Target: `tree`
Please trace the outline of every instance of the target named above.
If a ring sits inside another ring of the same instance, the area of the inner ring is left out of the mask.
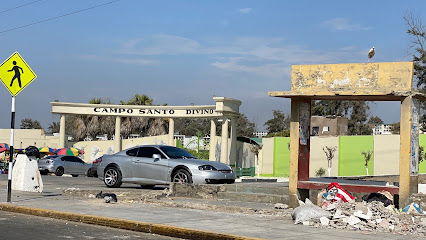
[[[367,176],[369,175],[368,168],[368,163],[371,159],[371,157],[373,153],[373,151],[372,150],[368,150],[366,151],[362,151],[361,153],[363,154],[365,163],[366,170]]]
[[[407,33],[410,38],[411,44],[409,48],[410,49],[414,50],[413,56],[414,68],[414,75],[417,81],[417,86],[422,92],[426,92],[426,51],[425,47],[426,41],[426,26],[422,22],[421,18],[414,15],[412,11],[408,11],[404,17],[405,22],[407,26]]]
[[[268,126],[267,127],[267,131],[270,133],[275,133],[280,132],[286,129],[289,129],[290,125],[290,116],[289,114],[285,114],[280,110],[273,110],[273,118],[268,120],[264,125]]]
[[[266,137],[268,138],[271,137],[290,137],[290,131],[289,129],[285,129],[285,130],[280,131],[282,132],[268,133]]]
[[[367,102],[363,101],[351,101],[350,104],[351,110],[350,117],[348,120],[348,134],[351,135],[372,135],[372,129],[366,124],[364,123],[367,121],[368,115],[368,111],[370,108]]]
[[[257,161],[255,162],[257,162],[256,166],[257,170],[257,177],[261,176],[260,175],[259,162],[259,158],[258,156],[262,147],[256,144],[252,144],[250,147],[250,151],[254,154],[255,154]]]
[[[236,120],[237,132],[237,136],[245,136],[252,137],[254,132],[255,132],[255,125],[254,123],[249,121],[247,117],[243,114],[240,114]]]
[[[337,149],[337,147],[335,146],[332,147],[326,146],[322,148],[325,153],[327,158],[328,164],[328,174],[329,178],[331,176],[332,160],[334,158],[334,154]]]
[[[122,120],[122,125],[123,129],[122,129],[121,133],[124,138],[128,137],[131,134],[138,134],[144,136],[152,136],[164,134],[168,133],[168,120],[161,118],[155,118],[135,117],[129,118],[131,117],[127,117]],[[127,101],[119,101],[123,105],[140,105],[153,106],[153,99],[149,98],[148,96],[144,94],[140,95],[136,93],[134,97]]]
[[[48,133],[54,134],[52,133],[58,133],[60,130],[60,123],[58,122],[51,122],[53,123],[49,124],[48,129]]]
[[[197,136],[199,130],[203,136],[209,134],[210,130],[210,119],[204,118],[177,118],[179,119],[175,119],[175,131],[179,132],[179,134],[189,136]]]
[[[407,27],[407,33],[409,36],[411,43],[409,47],[409,51],[411,52],[413,58],[414,68],[414,75],[417,87],[421,92],[426,93],[426,51],[425,47],[426,41],[426,27],[419,16],[414,15],[412,11],[407,11],[404,17],[405,22]],[[420,118],[421,128],[426,130],[426,103],[422,101],[421,105],[421,109],[422,109]]]
[[[368,119],[368,124],[384,124],[383,120],[379,117],[377,116],[371,116],[369,120]]]
[[[344,116],[348,118],[348,135],[371,135],[372,131],[370,127],[366,124],[368,117],[368,111],[370,108],[367,101],[342,101],[322,100],[317,101],[312,101],[311,112],[312,116]]]
[[[140,95],[139,94],[135,94],[135,96],[126,102],[127,101],[120,101],[121,105],[142,105],[151,106],[153,102],[153,99],[149,98],[148,96],[144,94]]]
[[[349,112],[351,105],[350,106],[350,101],[343,101],[323,100],[320,100],[316,101],[312,101],[311,106],[311,114],[314,116],[346,116]]]
[[[22,119],[21,122],[20,128],[23,129],[44,129],[41,126],[40,122],[36,120],[32,120],[31,118],[24,118],[26,119]]]
[[[396,123],[392,123],[391,126],[391,133],[394,134],[400,134],[400,122],[394,122]]]

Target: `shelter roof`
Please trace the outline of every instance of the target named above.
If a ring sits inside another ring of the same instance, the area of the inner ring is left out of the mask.
[[[365,92],[357,93],[357,91],[338,91],[322,93],[320,92],[316,93],[312,92],[306,93],[302,92],[284,91],[274,91],[268,92],[268,95],[272,97],[293,98],[307,98],[313,100],[342,100],[365,101],[401,101],[403,98],[411,96],[422,101],[426,101],[426,94],[414,90],[410,91],[407,91],[377,90],[368,94]]]

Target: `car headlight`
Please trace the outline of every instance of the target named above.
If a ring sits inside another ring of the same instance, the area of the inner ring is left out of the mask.
[[[204,166],[200,166],[197,168],[201,171],[217,171],[217,169],[210,165],[202,165]]]

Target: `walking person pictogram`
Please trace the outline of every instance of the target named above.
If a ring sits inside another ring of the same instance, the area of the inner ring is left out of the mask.
[[[10,84],[10,87],[12,87],[13,81],[16,79],[18,79],[19,86],[21,89],[21,80],[20,76],[21,74],[20,70],[21,70],[23,74],[24,73],[23,69],[15,64],[17,64],[17,62],[15,61],[13,61],[13,65],[14,65],[12,69],[10,70],[8,70],[8,72],[15,71],[15,75],[13,77]]]

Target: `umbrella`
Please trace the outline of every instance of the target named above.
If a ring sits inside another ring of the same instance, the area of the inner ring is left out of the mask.
[[[10,149],[8,144],[4,143],[0,143],[0,152],[9,151]]]
[[[56,150],[57,149],[55,149],[48,147],[41,147],[40,149],[39,147],[39,152],[41,153],[50,154],[54,154]]]
[[[56,154],[59,155],[65,155],[78,156],[80,154],[84,154],[84,151],[83,151],[76,148],[71,147],[67,148],[62,148],[55,151]]]

